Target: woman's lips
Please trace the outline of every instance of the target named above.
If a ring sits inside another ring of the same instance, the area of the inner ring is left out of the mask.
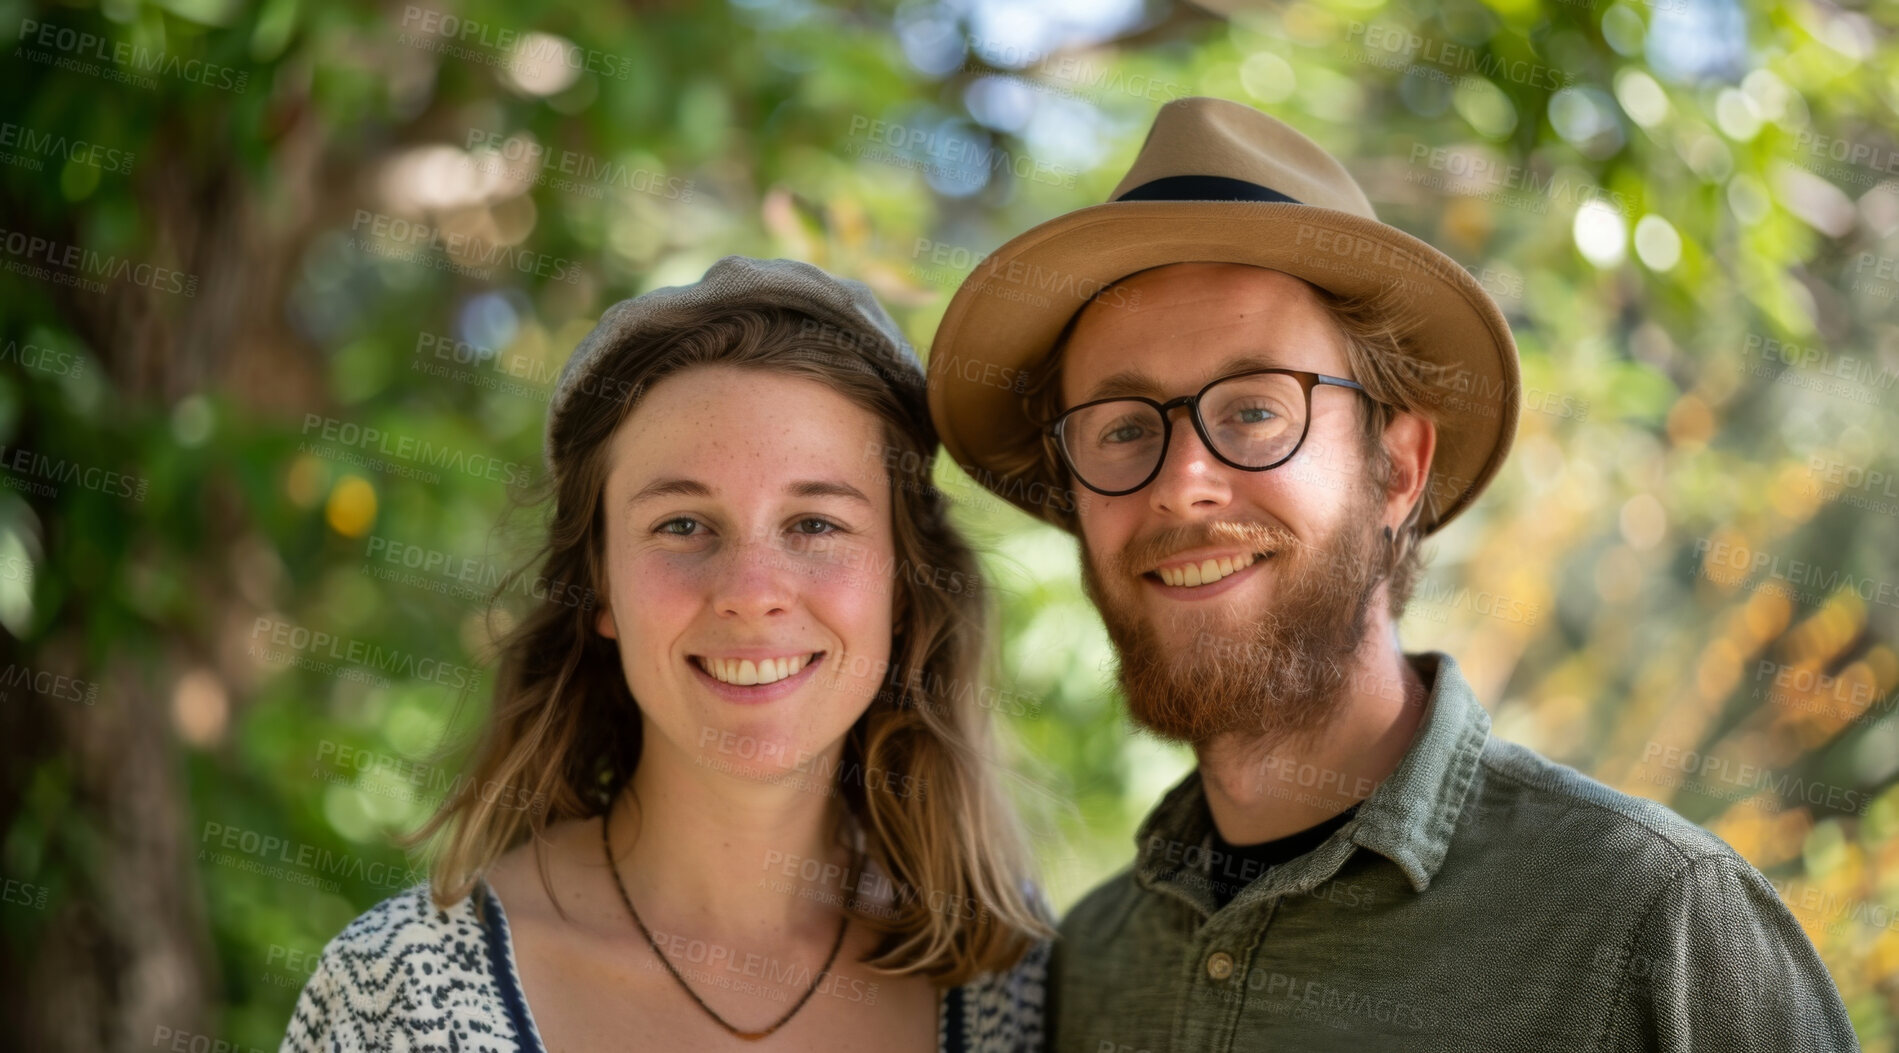
[[[820,652],[813,651],[777,656],[714,657],[708,656],[690,656],[708,672],[723,682],[740,686],[748,686],[768,684],[795,674]]]
[[[802,668],[786,677],[764,684],[744,685],[728,683],[714,676],[701,664],[702,656],[690,656],[687,663],[697,679],[715,694],[729,701],[745,704],[755,704],[774,701],[794,693],[812,679],[829,652],[817,651],[804,663]]]

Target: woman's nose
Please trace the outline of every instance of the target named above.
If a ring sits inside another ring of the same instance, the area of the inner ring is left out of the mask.
[[[718,557],[718,568],[714,578],[714,605],[719,614],[739,617],[762,617],[787,611],[795,598],[795,581],[785,553],[767,538],[748,538],[728,543]]]

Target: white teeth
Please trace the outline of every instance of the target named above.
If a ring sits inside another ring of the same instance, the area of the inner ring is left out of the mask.
[[[1249,554],[1236,558],[1207,559],[1197,564],[1187,564],[1177,567],[1162,567],[1157,570],[1158,575],[1167,585],[1190,587],[1210,584],[1249,566],[1257,560],[1257,554]]]
[[[786,678],[802,670],[816,653],[768,659],[726,659],[706,657],[700,660],[701,667],[716,679],[726,683],[744,686],[769,684]]]

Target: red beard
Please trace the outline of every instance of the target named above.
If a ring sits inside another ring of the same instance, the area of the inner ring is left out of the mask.
[[[1376,551],[1380,494],[1367,487],[1334,534],[1308,546],[1280,527],[1254,523],[1214,522],[1170,529],[1139,540],[1100,569],[1083,541],[1082,584],[1099,611],[1118,654],[1117,675],[1135,724],[1164,739],[1199,744],[1226,733],[1274,742],[1322,730],[1339,708],[1355,654],[1367,631],[1366,617],[1378,585],[1389,575],[1391,550]],[[1272,554],[1260,571],[1275,575],[1270,606],[1251,621],[1183,610],[1176,644],[1167,644],[1141,609],[1135,571],[1148,569],[1174,551],[1213,545],[1237,545]]]

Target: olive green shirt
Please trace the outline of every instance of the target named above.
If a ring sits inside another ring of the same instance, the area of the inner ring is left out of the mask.
[[[1623,794],[1521,746],[1489,736],[1489,719],[1450,655],[1406,655],[1431,689],[1420,731],[1396,770],[1363,800],[1356,816],[1312,851],[1259,874],[1228,874],[1211,851],[1213,825],[1197,770],[1170,791],[1139,828],[1135,863],[1086,896],[1061,923],[1051,979],[1051,1048],[1076,1053],[1293,1050],[1617,1051],[1650,1050],[1768,1051],[1855,1050],[1859,1047],[1836,987],[1808,939],[1765,878],[1718,838],[1657,803]],[[1223,879],[1245,882],[1228,906],[1217,909],[1207,884]],[[1288,785],[1312,787],[1315,774],[1287,768]]]

